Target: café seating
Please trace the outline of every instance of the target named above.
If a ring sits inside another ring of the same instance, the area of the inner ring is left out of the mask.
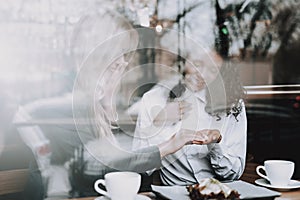
[[[242,180],[246,182],[253,183],[254,185],[255,180],[261,177],[256,174],[256,167],[260,164],[253,162],[246,162],[245,170],[244,171],[241,177],[240,176],[240,180]]]
[[[19,154],[20,149],[18,146],[12,145],[6,145],[3,150],[0,157],[1,168],[0,169],[0,199],[9,199],[14,200],[21,199],[21,195],[25,188],[25,186],[27,182],[29,173],[29,169],[25,166],[23,165],[22,167],[22,159],[14,159],[15,156],[16,158]],[[7,165],[14,165],[14,167],[10,166]],[[19,167],[17,169],[15,165]]]
[[[6,170],[0,171],[0,199],[17,199],[18,195],[23,192],[28,178],[28,169],[14,169],[12,170]]]

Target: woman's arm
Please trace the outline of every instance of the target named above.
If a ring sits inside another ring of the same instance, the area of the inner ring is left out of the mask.
[[[87,147],[88,152],[89,154],[86,158],[88,162],[87,166],[91,165],[91,168],[96,165],[98,165],[97,170],[98,172],[105,173],[112,171],[122,171],[126,170],[138,172],[142,173],[156,168],[156,169],[161,167],[161,159],[166,156],[170,154],[174,153],[180,149],[185,145],[190,144],[202,144],[205,140],[201,131],[196,132],[189,130],[181,130],[166,141],[160,144],[147,147],[136,150],[131,152],[121,148],[120,146],[114,144],[109,140],[102,138],[102,140],[97,142],[97,141],[90,142]]]
[[[160,151],[160,154],[162,158],[167,155],[174,153],[183,147],[184,145],[189,144],[197,144],[199,145],[216,143],[220,141],[221,139],[221,135],[219,131],[217,130],[209,130],[207,129],[199,131],[194,131],[185,129],[181,129],[178,133],[174,135],[168,140],[162,143],[157,145]]]
[[[243,109],[239,116],[237,117],[238,121],[236,120],[234,116],[230,116],[230,118],[227,123],[227,129],[223,134],[222,132],[223,137],[220,143],[216,144],[209,144],[208,147],[210,151],[209,156],[210,161],[213,169],[216,174],[220,179],[224,179],[231,180],[238,179],[242,174],[245,166],[246,150],[247,127],[247,123],[245,107]]]

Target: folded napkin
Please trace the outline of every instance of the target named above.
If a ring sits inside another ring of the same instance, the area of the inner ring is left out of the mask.
[[[238,191],[241,196],[240,197],[241,199],[245,199],[262,198],[279,196],[282,194],[281,193],[267,189],[267,188],[256,186],[252,184],[239,180],[240,181],[235,181],[227,183],[224,184],[228,185],[231,189]],[[185,186],[158,186],[152,185],[152,190],[159,193],[164,196],[170,199],[175,200],[190,200],[187,190]]]

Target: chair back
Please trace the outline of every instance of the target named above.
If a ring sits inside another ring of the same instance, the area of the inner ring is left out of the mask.
[[[16,169],[12,170],[6,170],[0,171],[0,197],[4,195],[12,194],[17,193],[23,192],[28,178],[28,169]]]

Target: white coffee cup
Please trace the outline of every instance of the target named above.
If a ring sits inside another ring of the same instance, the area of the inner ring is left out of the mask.
[[[278,186],[284,186],[288,185],[294,172],[294,162],[290,161],[282,160],[268,160],[264,162],[264,166],[261,165],[256,168],[256,170],[257,174],[263,178],[267,179],[270,183],[271,185]],[[262,169],[265,171],[266,175],[266,176],[261,173],[260,170]]]
[[[137,173],[133,172],[113,172],[106,174],[103,179],[101,179],[97,180],[94,184],[94,189],[99,193],[108,197],[112,200],[134,200],[136,197],[141,184],[141,175]],[[103,189],[99,188],[99,184],[103,184],[106,188],[107,191],[101,190]]]

